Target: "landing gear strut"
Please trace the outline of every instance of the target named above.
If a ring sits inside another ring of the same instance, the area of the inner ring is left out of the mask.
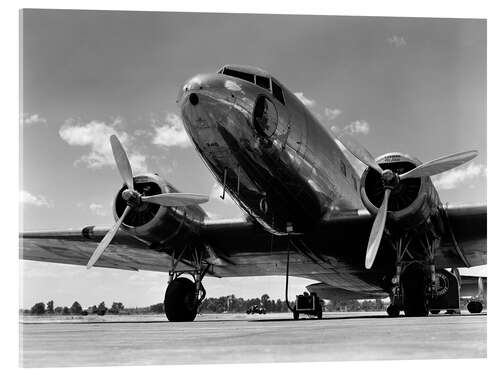
[[[479,276],[478,281],[478,292],[476,296],[467,304],[467,308],[470,313],[481,313],[483,310],[483,301],[485,301],[485,294],[483,282],[483,278]]]
[[[175,270],[183,255],[186,249],[186,247],[175,260],[175,250],[172,254],[172,267],[169,273],[169,282],[165,293],[164,304],[165,313],[169,321],[178,322],[193,321],[198,313],[198,309],[207,294],[201,282],[203,278],[208,270],[209,264],[203,267],[202,260],[196,249],[193,249],[192,256],[194,270],[178,272]],[[191,275],[194,281],[180,276],[187,273]]]
[[[396,251],[396,273],[392,280],[393,285],[392,289],[391,304],[387,310],[388,316],[399,316],[399,311],[403,310],[406,316],[428,316],[430,307],[430,300],[436,296],[436,271],[434,259],[434,254],[439,242],[438,235],[430,237],[425,231],[422,233],[414,232],[406,233],[392,243]],[[411,244],[414,239],[417,239],[419,243]]]

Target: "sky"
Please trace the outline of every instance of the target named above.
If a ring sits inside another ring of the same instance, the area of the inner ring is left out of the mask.
[[[480,154],[473,162],[433,179],[444,203],[486,204],[486,22],[481,20],[206,14],[84,11],[24,11],[22,22],[22,87],[20,123],[21,180],[20,189],[21,230],[78,229],[86,225],[110,226],[113,222],[110,204],[121,184],[108,144],[109,135],[117,133],[127,149],[135,173],[157,172],[181,191],[211,195],[212,199],[204,207],[212,218],[229,218],[242,216],[241,210],[229,199],[217,199],[220,188],[194,149],[182,126],[175,100],[182,82],[199,73],[213,72],[225,64],[255,65],[269,71],[301,99],[326,127],[347,130],[375,156],[398,150],[424,161],[451,153],[474,149]],[[144,306],[162,301],[168,275],[163,273],[122,271],[21,261],[23,295],[19,305],[26,308],[39,301],[54,300],[56,305],[69,305],[76,299],[84,306],[105,302],[121,301],[127,306]],[[232,294],[247,298],[268,294],[275,299],[284,297],[284,277],[260,277],[256,278],[204,279],[208,297]],[[299,293],[312,281],[294,278],[289,295]]]

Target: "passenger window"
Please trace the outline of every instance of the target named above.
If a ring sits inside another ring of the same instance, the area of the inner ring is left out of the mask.
[[[274,97],[278,100],[283,104],[285,104],[284,99],[283,93],[281,87],[273,81],[272,82],[272,90]]]
[[[269,78],[256,75],[256,83],[257,85],[266,89],[269,90],[270,88]]]
[[[254,83],[254,75],[252,74],[241,72],[227,68],[224,69],[224,74],[227,75],[245,80],[249,82]]]

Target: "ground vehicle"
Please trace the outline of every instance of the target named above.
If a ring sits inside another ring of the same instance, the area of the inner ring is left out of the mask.
[[[247,309],[247,314],[266,314],[266,311],[264,307],[257,305],[253,305]]]
[[[296,301],[295,306],[293,310],[293,314],[294,320],[298,320],[300,314],[304,314],[313,315],[317,317],[318,319],[322,319],[322,306],[320,298],[314,292],[310,294],[304,291],[304,295],[296,295]]]

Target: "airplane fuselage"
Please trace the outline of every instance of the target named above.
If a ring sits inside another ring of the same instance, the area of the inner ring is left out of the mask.
[[[277,80],[264,71],[256,68],[227,66],[217,73],[198,75],[189,80],[181,89],[178,100],[186,129],[199,153],[217,179],[247,213],[256,220],[266,229],[276,234],[307,231],[322,219],[327,219],[339,211],[354,210],[364,208],[359,196],[359,177],[331,135],[296,96]]]

